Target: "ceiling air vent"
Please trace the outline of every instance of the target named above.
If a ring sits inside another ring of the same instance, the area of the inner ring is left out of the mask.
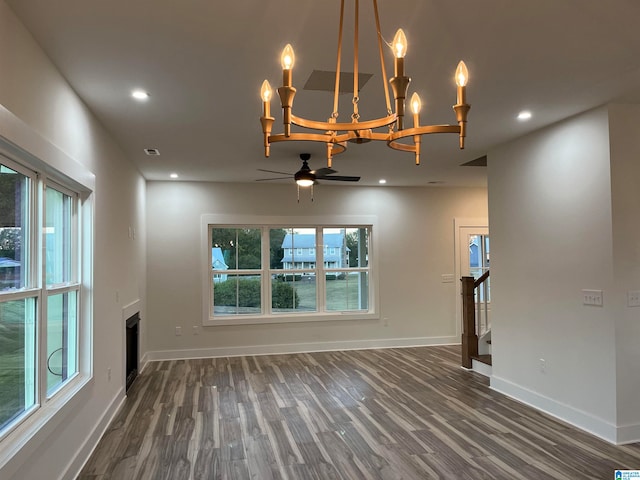
[[[160,154],[159,150],[155,148],[145,148],[144,151],[146,155],[151,156],[159,156]]]
[[[486,167],[487,165],[487,156],[485,155],[483,156],[475,159],[465,163],[461,164],[460,166]]]
[[[306,90],[327,91],[334,92],[334,88],[336,73],[335,71],[329,71],[313,70],[302,89]],[[353,72],[341,72],[340,77],[339,93],[353,93]],[[367,82],[373,75],[369,73],[359,73],[358,77],[359,81],[359,89],[361,90]]]

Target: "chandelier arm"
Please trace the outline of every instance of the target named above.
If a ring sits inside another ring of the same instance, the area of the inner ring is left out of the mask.
[[[378,11],[377,0],[373,0],[374,11],[376,28],[377,32],[378,47],[380,59],[381,71],[383,86],[385,97],[387,111],[388,115],[392,113],[390,102],[389,89],[388,91],[386,68],[385,68],[383,51],[382,38]]]
[[[383,127],[395,122],[397,118],[396,114],[392,114],[386,117],[381,118],[358,123],[351,122],[345,123],[323,122],[305,119],[291,114],[291,121],[292,123],[301,127],[317,130],[328,131],[353,131],[367,129],[373,129]]]
[[[288,136],[282,134],[274,134],[269,137],[269,141],[272,143],[288,141],[309,141],[327,143],[335,143],[334,140],[335,136],[329,136],[325,134],[301,133],[292,133]]]
[[[444,133],[460,133],[460,125],[445,125],[433,125],[402,129],[402,131],[397,131],[388,136],[389,142],[416,135],[420,135]]]
[[[404,144],[399,142],[393,141],[389,141],[387,144],[389,147],[395,150],[414,153],[416,152],[416,146],[411,144]]]
[[[339,100],[339,95],[340,77],[341,67],[342,45],[343,31],[344,9],[344,0],[341,0],[341,4],[339,25],[338,44],[336,66],[336,73],[334,87],[334,101],[333,110],[331,118],[338,118]]]
[[[337,155],[342,153],[346,151],[347,149],[346,143],[338,140],[337,136],[334,142],[329,142],[330,145],[331,143],[332,149],[332,155]]]

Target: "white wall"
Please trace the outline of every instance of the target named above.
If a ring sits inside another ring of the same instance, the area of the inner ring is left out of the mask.
[[[294,185],[192,183],[188,182],[149,182],[147,186],[148,282],[149,354],[152,359],[199,355],[270,351],[287,351],[318,348],[457,342],[455,312],[455,283],[441,283],[441,274],[454,274],[454,217],[487,217],[486,189],[452,188],[403,188],[318,185],[315,189],[315,202],[310,202],[308,191],[303,190],[298,204]],[[389,319],[387,327],[382,320],[374,320],[204,327],[198,337],[191,334],[192,326],[202,324],[201,291],[200,215],[215,214],[277,216],[326,215],[377,215],[379,223],[378,240],[375,252],[379,259],[380,315]],[[178,337],[174,333],[175,326],[181,326],[184,334]]]
[[[95,174],[94,287],[94,379],[78,398],[61,412],[64,421],[56,427],[47,426],[7,463],[0,467],[0,478],[30,480],[72,478],[90,450],[108,419],[123,397],[124,366],[122,309],[124,305],[139,299],[144,310],[145,274],[145,182],[65,81],[6,4],[0,0],[0,103],[23,123],[16,130],[2,119],[0,133],[11,142],[18,143],[28,151],[40,142],[23,143],[25,136],[15,134],[20,131],[39,135],[46,146],[33,154],[50,155],[62,152]],[[128,238],[129,225],[137,228],[136,240]],[[108,383],[106,371],[110,367],[113,372],[112,380]],[[116,290],[120,296],[116,302]]]
[[[640,105],[613,105],[609,107],[611,147],[611,168],[614,268],[616,287],[615,303],[618,308],[616,315],[617,402],[617,418],[619,429],[619,441],[640,440],[640,356],[640,307],[631,308],[627,307],[626,292],[640,290],[640,223],[639,219],[640,197],[640,124]]]
[[[612,210],[608,117],[607,108],[601,108],[573,118],[510,143],[489,153],[489,214],[492,245],[492,308],[493,372],[492,387],[552,413],[612,441],[616,441],[616,342],[615,333],[617,308],[613,266]],[[583,306],[581,289],[604,289],[604,307]],[[540,370],[540,358],[546,362],[545,373]]]

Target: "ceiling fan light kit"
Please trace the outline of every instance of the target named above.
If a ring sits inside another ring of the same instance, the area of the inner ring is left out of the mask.
[[[377,119],[361,121],[358,111],[359,96],[358,73],[358,56],[359,0],[355,0],[353,75],[353,111],[350,122],[338,122],[338,102],[344,14],[344,0],[341,0],[333,110],[327,122],[310,120],[296,116],[292,112],[296,89],[293,85],[292,73],[295,62],[295,53],[290,44],[286,45],[281,56],[283,79],[282,86],[277,89],[281,102],[283,121],[283,133],[271,134],[275,119],[271,115],[271,101],[273,90],[267,79],[263,82],[261,90],[263,113],[260,119],[263,133],[265,156],[269,157],[271,144],[286,141],[307,141],[320,142],[326,144],[327,166],[331,168],[333,156],[346,151],[347,142],[359,144],[374,140],[386,142],[387,146],[396,150],[414,153],[416,166],[420,164],[421,135],[440,133],[454,133],[459,135],[459,146],[463,150],[466,133],[467,114],[471,106],[466,103],[466,87],[469,76],[467,68],[463,61],[459,63],[455,73],[457,88],[457,103],[453,106],[457,124],[451,125],[433,125],[421,126],[419,118],[421,103],[418,93],[413,93],[410,104],[414,127],[404,128],[405,101],[411,79],[404,73],[404,58],[407,51],[406,37],[402,29],[398,30],[391,45],[394,56],[394,76],[389,79],[393,95],[395,112],[391,107],[388,85],[383,81],[387,115]],[[376,0],[372,0],[374,12],[382,77],[387,78],[384,62],[383,43]],[[292,124],[316,132],[291,132]]]

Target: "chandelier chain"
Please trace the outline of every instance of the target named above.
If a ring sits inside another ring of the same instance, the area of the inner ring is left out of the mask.
[[[334,86],[334,101],[333,110],[331,118],[337,119],[339,115],[338,111],[339,105],[339,97],[340,75],[341,66],[342,46],[343,29],[344,11],[344,0],[341,0],[341,4],[339,26],[338,47],[337,51],[336,70],[336,74]]]
[[[353,113],[352,118],[355,122],[359,117],[358,107],[359,93],[358,77],[359,75],[359,44],[358,40],[359,34],[359,0],[355,0],[354,41],[354,55],[353,90]]]

